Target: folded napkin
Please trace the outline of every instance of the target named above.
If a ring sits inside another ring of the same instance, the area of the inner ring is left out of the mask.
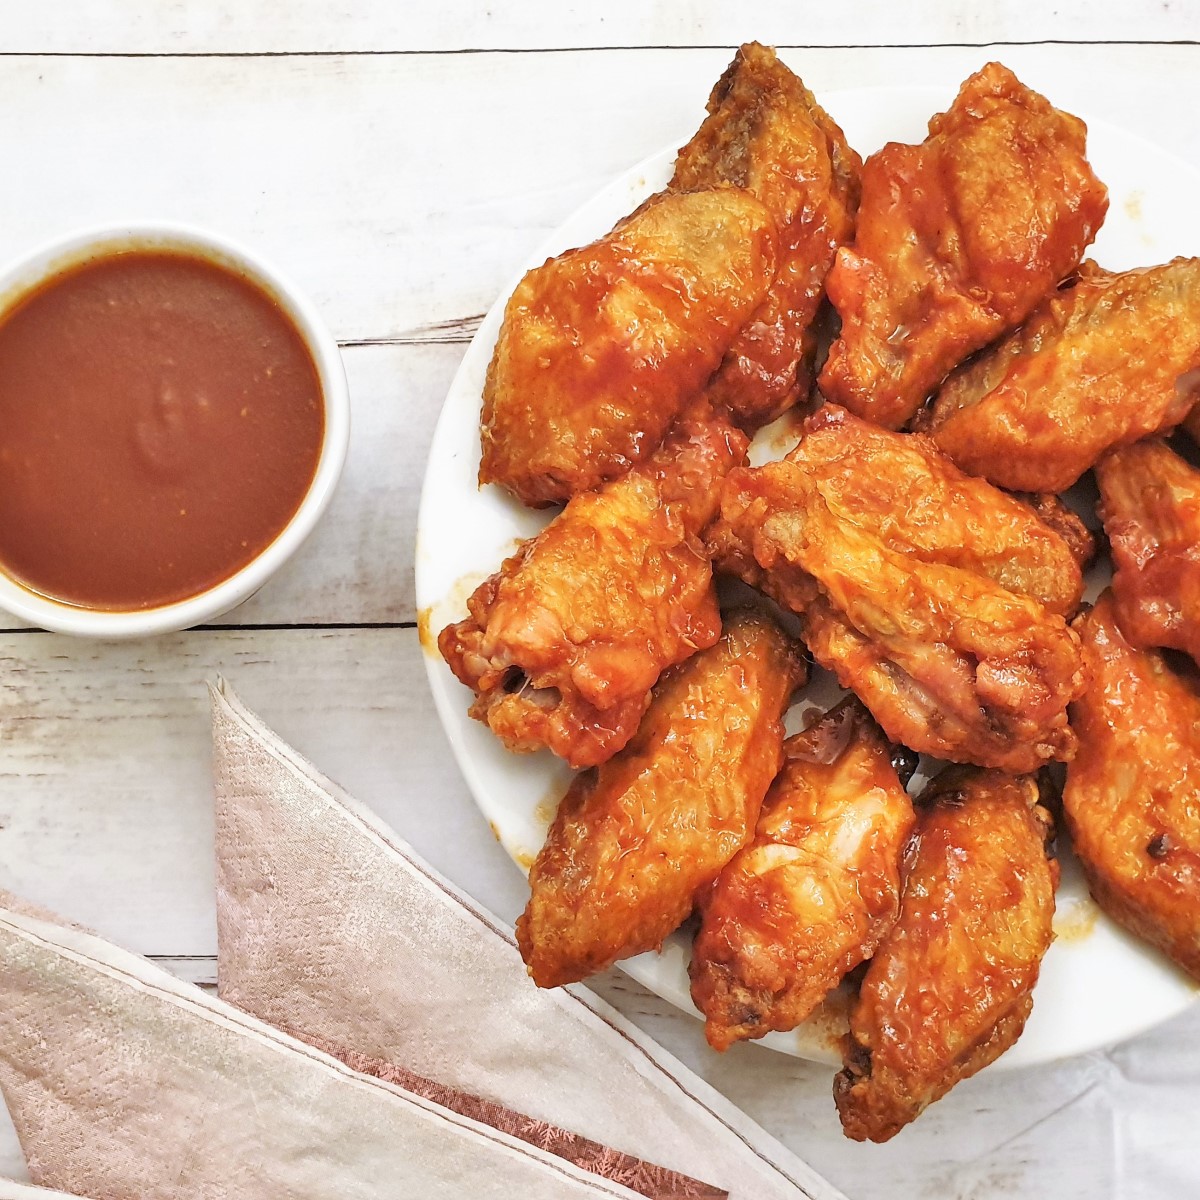
[[[604,1171],[606,1161],[624,1170],[630,1157],[661,1165],[665,1172],[630,1180],[646,1196],[714,1195],[724,1191],[736,1200],[838,1200],[840,1192],[586,988],[539,990],[528,979],[510,928],[483,911],[417,857],[399,837],[287,746],[221,683],[213,691],[218,860],[219,991],[223,999],[374,1074],[387,1063],[403,1086]],[[675,1172],[708,1181],[719,1190],[686,1191]]]
[[[498,1131],[371,1076],[364,1075],[90,934],[17,913],[0,894],[0,1085],[35,1183],[105,1200],[280,1200],[376,1200],[383,1196],[418,1196],[432,1200],[516,1196],[539,1200],[637,1200],[638,1194]]]

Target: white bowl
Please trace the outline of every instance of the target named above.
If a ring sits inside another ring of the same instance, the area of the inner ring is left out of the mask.
[[[7,574],[0,563],[0,609],[49,630],[74,635],[118,639],[148,636],[184,629],[216,618],[249,598],[290,558],[310,533],[330,501],[344,465],[349,439],[350,417],[348,387],[339,348],[311,302],[290,281],[256,253],[224,237],[193,226],[162,222],[140,222],[78,230],[43,246],[0,269],[0,317],[29,292],[54,275],[98,255],[117,250],[161,250],[185,252],[222,265],[266,291],[295,325],[313,358],[323,397],[325,418],[323,439],[314,477],[297,511],[275,539],[252,561],[216,586],[184,600],[153,608],[121,611],[90,609],[59,602],[35,592]]]

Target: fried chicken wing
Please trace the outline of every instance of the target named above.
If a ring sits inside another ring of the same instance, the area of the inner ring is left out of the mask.
[[[1078,641],[1061,616],[1075,611],[1082,592],[1081,570],[1068,542],[1038,519],[1029,506],[958,470],[923,436],[890,433],[829,405],[809,419],[799,446],[783,461],[732,471],[722,494],[722,516],[705,537],[716,562],[803,616],[805,638],[815,658],[861,697],[891,739],[919,751],[1016,772],[1031,771],[1050,759],[1069,757],[1073,746],[1065,708],[1082,686]]]
[[[915,820],[912,805],[893,764],[893,750],[861,703],[850,697],[784,743],[784,765],[765,799],[753,841],[735,855],[701,905],[702,916],[690,968],[692,998],[706,1017],[706,1037],[720,1051],[739,1039],[760,1037],[771,1030],[789,1031],[806,1019],[849,970],[869,958],[894,921],[899,907],[901,859]]]
[[[655,450],[682,409],[700,393],[749,315],[760,305],[774,276],[777,244],[774,219],[760,202],[741,188],[723,187],[654,197],[600,241],[550,260],[525,276],[509,300],[483,392],[481,483],[498,482],[532,507],[558,503],[619,476]]]
[[[1183,420],[1200,390],[1200,259],[1178,259],[1162,266],[1114,274],[1091,272],[1047,300],[1021,329],[952,375],[939,392],[926,423],[938,445],[964,469],[1014,490],[1060,492],[1069,487],[1107,451],[1170,428]]]
[[[764,796],[781,762],[782,716],[794,688],[805,680],[803,652],[768,618],[744,609],[729,616],[721,641],[663,677],[633,742],[615,759],[577,777],[561,803],[546,842],[530,873],[531,898],[516,928],[521,952],[536,983],[544,988],[579,980],[621,959],[657,947],[690,914],[697,898],[751,835]]]
[[[1101,908],[1120,924],[1161,950],[1200,981],[1200,682],[1173,671],[1158,652],[1133,648],[1121,633],[1111,593],[1105,592],[1092,610],[1077,622],[1093,681],[1090,688],[1072,707],[1072,723],[1080,739],[1077,759],[1069,766],[1063,798],[1066,822],[1093,895]]]
[[[870,962],[851,1016],[844,1069],[835,1079],[834,1094],[845,1134],[856,1140],[886,1141],[959,1082],[995,1060],[1018,1039],[1032,1008],[1032,992],[1051,939],[1058,868],[1046,851],[1053,829],[1050,813],[1038,805],[1038,786],[1031,777],[1015,778],[993,771],[951,768],[939,775],[924,793],[906,875],[899,917]]]
[[[701,408],[682,421],[648,462],[597,491],[579,494],[540,534],[526,542],[469,598],[469,617],[441,631],[438,649],[457,677],[477,694],[470,715],[486,723],[511,750],[530,751],[546,746],[575,767],[592,766],[610,757],[631,739],[650,701],[650,691],[663,669],[716,642],[721,628],[711,568],[698,535],[717,510],[722,479],[731,466],[745,460],[746,438]]]
[[[1187,652],[1200,664],[1200,473],[1161,441],[1146,441],[1109,453],[1095,468],[1102,500],[1101,512],[1113,555],[1115,609],[1123,633],[1135,646],[1168,647]]]
[[[1086,127],[1022,84],[1008,69],[993,61],[965,82],[950,110],[931,119],[928,139],[918,146],[891,143],[865,161],[855,245],[841,249],[827,280],[827,292],[843,323],[819,380],[823,395],[889,428],[903,427],[949,371],[972,353],[1021,323],[1043,297],[1076,267],[1107,213],[1107,195],[1085,158]]]
[[[742,428],[758,428],[810,393],[816,340],[812,325],[824,295],[824,281],[838,247],[852,239],[862,163],[842,133],[799,78],[780,62],[773,50],[753,42],[742,46],[708,99],[708,118],[677,158],[671,189],[692,190],[726,182],[750,190],[771,212],[780,233],[778,270],[765,298],[727,352],[706,393],[714,406],[726,408]]]

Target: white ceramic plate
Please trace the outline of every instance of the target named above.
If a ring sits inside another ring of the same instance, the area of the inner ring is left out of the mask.
[[[470,692],[455,680],[432,644],[440,627],[465,615],[467,596],[522,539],[536,533],[548,517],[525,509],[493,487],[478,489],[480,395],[505,303],[524,271],[567,249],[592,241],[670,178],[675,152],[672,147],[630,169],[570,217],[523,267],[484,320],[452,384],[433,439],[418,521],[416,580],[422,640],[436,706],[459,765],[480,808],[507,852],[527,872],[570,776],[566,767],[547,752],[524,757],[507,753],[486,727],[467,718]],[[1044,962],[1032,1016],[1020,1041],[998,1061],[1002,1067],[1041,1062],[1080,1053],[1133,1035],[1181,1011],[1197,994],[1196,988],[1161,956],[1128,937],[1095,909],[1074,862],[1067,858],[1058,897],[1057,937]],[[1089,159],[1110,190],[1110,213],[1091,254],[1106,267],[1121,269],[1162,262],[1176,255],[1200,255],[1200,226],[1193,207],[1200,190],[1200,172],[1152,143],[1104,123],[1089,121]],[[819,98],[864,157],[890,140],[921,141],[930,115],[949,106],[954,94],[936,88],[878,88],[833,92]],[[686,937],[676,933],[658,954],[645,954],[620,964],[633,978],[682,1009],[692,1013],[686,968],[690,950]],[[794,1033],[769,1035],[762,1044],[816,1061],[837,1062],[834,1044],[841,1022],[836,1001]],[[839,692],[830,678],[819,673],[789,717],[790,730],[809,707],[829,705]],[[756,460],[780,454],[767,429],[756,444]]]

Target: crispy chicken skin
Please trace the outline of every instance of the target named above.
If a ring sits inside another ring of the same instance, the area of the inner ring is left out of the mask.
[[[438,640],[440,652],[457,677],[477,694],[470,714],[483,722],[513,751],[532,751],[545,746],[575,767],[592,766],[610,757],[631,739],[650,701],[650,691],[663,669],[716,642],[721,626],[710,564],[698,535],[717,510],[722,479],[730,467],[745,460],[746,437],[701,407],[681,420],[658,451],[640,467],[595,492],[579,494],[539,535],[529,540],[470,596],[467,618],[442,630]]]
[[[1022,84],[1008,69],[993,61],[965,82],[950,110],[931,119],[928,139],[918,146],[890,143],[864,163],[855,245],[841,249],[826,282],[829,296],[843,322],[820,378],[821,392],[828,398],[891,429],[904,426],[949,371],[969,355],[1021,323],[1058,282],[1073,271],[1103,221],[1108,195],[1085,159],[1086,127]]]
[[[753,841],[736,854],[701,905],[702,916],[690,967],[692,998],[706,1018],[706,1035],[711,1046],[722,1051],[739,1039],[760,1037],[771,1030],[788,1031],[803,1022],[847,972],[869,957],[895,920],[899,905],[901,860],[915,820],[912,805],[892,763],[893,749],[859,701],[850,697],[784,743],[784,763],[765,800]]]
[[[1115,571],[1112,585],[1117,616],[1123,634],[1137,647],[1169,647],[1187,652],[1200,664],[1200,473],[1161,441],[1146,441],[1109,453],[1095,468],[1101,496],[1101,515],[1109,538]]]
[[[707,120],[678,156],[671,189],[690,190],[726,183],[745,188],[762,201],[776,221],[779,234],[779,267],[766,297],[730,347],[706,394],[714,406],[726,408],[744,429],[764,425],[810,393],[816,340],[813,324],[824,295],[824,281],[838,247],[852,239],[862,161],[847,144],[844,135],[797,76],[781,63],[773,50],[751,42],[741,47],[709,98]]]
[[[731,471],[722,494],[722,515],[705,537],[716,563],[803,616],[805,638],[815,658],[862,698],[891,740],[945,758],[1021,773],[1073,752],[1065,707],[1083,686],[1078,641],[1061,616],[1075,611],[1083,589],[1079,566],[1068,542],[1040,521],[1028,505],[958,471],[926,438],[883,430],[828,405],[807,421],[801,443],[784,461]]]
[[[1114,274],[1092,271],[1042,304],[1024,327],[952,375],[939,392],[926,422],[937,444],[964,469],[1013,490],[1060,492],[1069,487],[1108,450],[1169,429],[1183,420],[1200,390],[1200,259],[1178,259],[1161,266]]]
[[[697,898],[751,835],[764,797],[781,761],[782,717],[792,692],[807,677],[803,652],[766,616],[744,609],[729,615],[721,641],[663,677],[633,742],[615,759],[577,777],[562,801],[545,844],[530,873],[531,898],[517,925],[518,942],[530,973],[539,986],[550,987],[579,980],[621,959],[659,946],[691,913]]]
[[[699,395],[747,318],[760,305],[774,276],[777,243],[774,220],[764,206],[744,189],[724,187],[696,192],[655,196],[600,241],[550,260],[525,276],[509,300],[485,384],[481,425],[482,453],[479,483],[498,482],[532,507],[558,503],[619,476],[655,450],[685,405]]]
[[[959,1082],[995,1060],[1017,1040],[1032,1008],[1032,993],[1044,954],[1051,942],[1058,869],[1046,850],[1054,828],[1049,813],[1037,803],[1038,786],[1032,777],[1015,778],[996,772],[952,767],[937,777],[922,795],[916,834],[910,849],[900,916],[870,962],[851,1016],[844,1069],[835,1079],[834,1094],[845,1134],[856,1140],[886,1141]]]
[[[1117,922],[1160,949],[1200,981],[1200,682],[1173,671],[1158,652],[1131,647],[1118,626],[1111,592],[1105,592],[1090,613],[1077,621],[1093,680],[1090,689],[1072,707],[1072,722],[1080,740],[1077,758],[1069,767],[1063,797],[1066,822],[1092,892],[1099,906]]]

